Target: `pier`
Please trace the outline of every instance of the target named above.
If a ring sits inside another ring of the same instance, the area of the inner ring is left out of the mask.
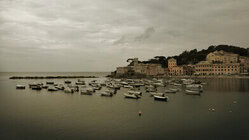
[[[95,76],[13,76],[8,79],[61,79],[72,78],[70,79],[77,78],[99,78]]]

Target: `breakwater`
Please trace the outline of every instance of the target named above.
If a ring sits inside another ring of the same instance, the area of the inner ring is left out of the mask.
[[[99,78],[95,76],[13,76],[8,79],[59,79],[74,78]]]

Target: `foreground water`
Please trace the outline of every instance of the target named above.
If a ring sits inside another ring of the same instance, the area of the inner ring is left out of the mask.
[[[35,91],[28,88],[25,90],[16,90],[14,85],[19,84],[27,85],[34,82],[44,82],[47,80],[8,80],[10,76],[26,76],[38,75],[42,76],[53,75],[88,75],[99,76],[98,81],[103,81],[108,73],[0,73],[0,139],[58,139],[192,139],[200,140],[221,139],[249,139],[249,109],[249,79],[216,79],[202,80],[208,83],[204,88],[204,91],[201,96],[191,96],[181,92],[174,94],[168,94],[170,101],[166,102],[155,101],[149,94],[144,93],[141,99],[137,100],[129,99],[125,99],[123,95],[127,90],[122,88],[118,93],[111,98],[107,97],[101,97],[98,91],[91,96],[75,94],[66,94],[62,91],[50,93],[45,90],[39,91]],[[59,83],[63,83],[64,79],[56,79],[55,82]],[[215,112],[210,112],[208,108],[215,108]],[[142,117],[137,116],[140,109],[142,112]],[[78,79],[70,79],[75,82]],[[86,82],[93,79],[85,79]]]

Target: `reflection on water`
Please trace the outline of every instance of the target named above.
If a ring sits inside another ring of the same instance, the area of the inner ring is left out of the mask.
[[[248,93],[249,89],[249,80],[245,79],[232,79],[228,78],[230,79],[208,79],[206,80],[208,84],[207,86],[209,90],[213,91],[230,92],[243,92]]]

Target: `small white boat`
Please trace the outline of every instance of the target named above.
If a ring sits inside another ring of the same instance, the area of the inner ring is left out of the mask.
[[[168,101],[169,97],[168,99],[168,96],[165,96],[164,94],[162,95],[154,95],[154,100]]]
[[[77,85],[85,85],[85,82],[81,81],[79,81],[74,83]]]
[[[92,95],[93,93],[93,91],[89,89],[83,89],[85,90],[81,90],[80,94],[81,92],[81,95]]]
[[[133,88],[133,86],[128,85],[124,85],[124,88]]]
[[[177,86],[182,86],[182,84],[175,83],[172,85]]]
[[[129,94],[133,94],[141,96],[142,94],[142,92],[138,91],[129,90],[128,92]]]
[[[150,88],[146,89],[146,92],[156,92],[158,90],[155,88]]]
[[[25,89],[25,86],[23,85],[16,85],[16,89]]]
[[[64,89],[64,92],[67,93],[74,93],[74,90],[68,87]]]
[[[50,88],[49,86],[47,90],[50,91],[58,91],[58,89],[54,87],[51,86]]]
[[[52,81],[47,81],[46,84],[54,84],[54,82]]]
[[[101,92],[101,96],[103,96],[112,97],[113,95],[111,91],[107,90],[108,91]]]
[[[124,93],[125,98],[127,98],[138,99],[138,96],[134,95],[135,94]]]
[[[176,90],[168,89],[168,91],[166,88],[165,93],[176,93],[178,91]]]
[[[198,91],[203,92],[203,86],[200,84],[193,84],[191,85],[187,85],[186,88],[188,90],[194,91]]]
[[[65,80],[64,83],[67,84],[71,84],[71,81],[67,80]]]
[[[59,90],[64,90],[64,86],[61,84],[54,87],[57,88]]]
[[[194,90],[185,90],[186,94],[191,95],[200,95],[200,91]]]

